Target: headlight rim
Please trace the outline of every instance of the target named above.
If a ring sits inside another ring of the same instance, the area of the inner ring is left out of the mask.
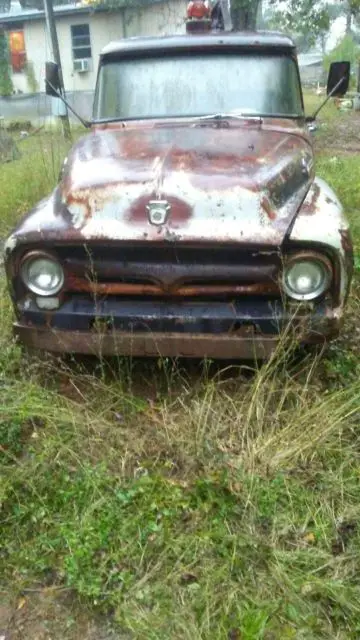
[[[57,296],[63,288],[65,283],[65,271],[60,261],[57,256],[49,252],[45,251],[33,250],[34,251],[27,252],[21,259],[19,266],[19,273],[22,283],[28,291],[37,296],[46,297]],[[59,286],[48,293],[41,289],[33,286],[29,286],[28,280],[24,276],[26,267],[33,261],[39,259],[44,259],[49,260],[59,265],[61,272],[61,277]]]
[[[289,255],[286,259],[282,270],[281,281],[282,289],[285,295],[291,300],[298,302],[311,302],[321,298],[327,293],[331,285],[333,278],[333,267],[331,262],[326,255],[318,253],[304,251]],[[286,271],[294,264],[298,262],[307,262],[305,261],[321,264],[325,274],[324,285],[320,292],[305,294],[296,294],[288,289],[285,277],[286,275]]]

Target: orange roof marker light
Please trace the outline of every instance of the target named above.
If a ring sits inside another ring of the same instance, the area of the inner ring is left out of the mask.
[[[198,33],[204,31],[211,31],[211,11],[207,0],[190,0],[187,8],[187,12],[186,31],[189,33]]]
[[[190,0],[187,9],[187,15],[188,19],[199,19],[210,18],[210,10],[209,6],[207,2],[203,0]]]

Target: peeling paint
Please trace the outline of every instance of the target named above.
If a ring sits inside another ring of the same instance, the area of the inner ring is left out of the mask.
[[[290,235],[290,240],[305,241],[316,242],[326,244],[335,249],[342,251],[341,237],[338,229],[347,230],[349,225],[346,219],[341,205],[335,194],[326,182],[317,176],[302,206],[296,219]],[[308,218],[311,214],[311,223]]]
[[[341,271],[340,282],[340,294],[342,299],[346,298],[352,274],[352,261],[351,240],[349,224],[344,214],[343,209],[336,195],[325,181],[317,177],[314,182],[300,210],[290,234],[290,241],[319,243],[328,246],[339,254]],[[348,239],[349,247],[345,249],[344,238]],[[309,223],[309,215],[311,215],[311,223]]]
[[[146,208],[149,200],[166,199],[173,209],[162,232],[164,239],[173,241],[176,228],[176,240],[231,240],[279,245],[310,183],[302,173],[301,164],[310,154],[308,143],[300,137],[284,134],[279,130],[238,125],[230,130],[209,131],[178,128],[173,125],[160,130],[152,128],[98,132],[83,139],[71,154],[61,188],[61,201],[70,216],[72,226],[85,238],[140,239],[147,233],[150,242],[160,231],[150,229]],[[248,157],[249,144],[257,148],[257,153]]]
[[[16,248],[18,240],[17,239],[16,235],[12,235],[8,237],[4,244],[4,250],[5,254],[9,254]]]

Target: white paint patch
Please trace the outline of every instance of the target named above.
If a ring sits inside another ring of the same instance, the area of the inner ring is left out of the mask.
[[[300,210],[293,227],[290,238],[291,240],[320,242],[327,244],[336,249],[342,252],[340,230],[345,230],[349,228],[349,224],[343,212],[343,209],[336,195],[325,181],[319,178],[316,178],[303,204],[310,206],[317,188],[319,192],[314,209],[314,213],[310,215]]]
[[[17,239],[15,236],[11,235],[10,235],[6,241],[4,245],[4,250],[5,254],[9,254],[16,248],[17,244]]]
[[[318,188],[319,192],[314,209],[314,213],[309,215],[300,211],[297,217],[290,236],[290,240],[309,242],[318,242],[328,245],[336,250],[340,258],[341,270],[341,280],[340,287],[342,296],[344,296],[348,286],[348,277],[345,262],[345,253],[342,245],[341,232],[349,230],[349,224],[344,214],[342,206],[334,192],[324,180],[316,178],[304,202],[305,205],[311,205],[314,194]]]
[[[86,213],[87,211],[86,206],[79,202],[77,203],[72,203],[68,208],[72,218],[72,223],[75,228],[79,229],[84,226],[86,219]]]
[[[56,213],[54,203],[54,191],[49,197],[40,202],[37,206],[35,211],[22,222],[21,231],[22,235],[26,235],[28,232],[31,233],[36,229],[38,233],[42,232],[43,226],[45,230],[51,227],[55,228],[61,232],[61,230],[65,230],[67,226],[67,222],[63,217]]]

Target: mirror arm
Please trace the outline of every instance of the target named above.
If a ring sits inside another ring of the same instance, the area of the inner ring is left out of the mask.
[[[59,92],[49,81],[50,80],[44,79],[47,84],[56,95],[67,107],[77,118],[83,125],[86,128],[90,128],[92,123],[82,118],[71,106],[68,102]]]
[[[316,117],[320,111],[334,94],[345,79],[344,75],[339,81],[333,88],[329,93],[326,98],[314,113],[313,115],[308,118],[306,118],[306,121],[313,121],[317,118]]]

